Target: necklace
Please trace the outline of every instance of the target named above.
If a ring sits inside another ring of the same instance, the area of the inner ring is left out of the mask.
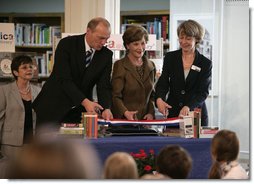
[[[21,90],[19,89],[20,94],[25,95],[26,95],[30,92],[31,88],[29,84],[25,90]]]

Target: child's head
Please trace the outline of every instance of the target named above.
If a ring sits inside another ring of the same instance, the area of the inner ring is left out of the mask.
[[[220,179],[225,171],[221,167],[222,164],[225,163],[230,166],[230,162],[236,160],[238,156],[239,150],[239,141],[235,132],[228,130],[221,130],[217,133],[216,133],[212,140],[211,147],[211,154],[213,161],[213,163],[210,169],[209,174],[209,178],[212,179]]]
[[[190,171],[192,167],[192,160],[189,154],[185,149],[178,145],[171,145],[163,148],[159,153],[157,157],[156,163],[157,171],[162,174],[166,175],[173,179],[183,179],[187,178]]]
[[[132,156],[127,153],[123,152],[115,152],[108,157],[105,163],[104,172],[104,178],[107,179],[138,179],[138,172],[136,163]]]
[[[211,152],[213,159],[219,162],[224,161],[229,162],[237,159],[239,151],[239,141],[235,132],[228,130],[221,130],[213,137],[211,147]]]

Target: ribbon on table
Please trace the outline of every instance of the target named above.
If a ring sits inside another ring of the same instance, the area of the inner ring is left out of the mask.
[[[174,126],[175,125],[179,125],[180,121],[182,121],[182,119],[178,118],[170,118],[166,119],[150,120],[134,120],[116,119],[106,120],[102,119],[98,119],[98,124],[103,125],[110,125],[108,124],[115,125],[158,125],[163,126],[170,125]]]

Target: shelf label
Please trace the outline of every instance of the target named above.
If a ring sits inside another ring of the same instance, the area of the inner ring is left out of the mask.
[[[0,23],[0,52],[15,52],[15,43],[14,28],[14,24],[12,23]]]
[[[109,39],[108,39],[106,44],[105,46],[111,50],[125,50],[123,43],[122,36],[122,34],[111,34]],[[146,50],[149,51],[155,51],[156,49],[156,34],[149,34],[149,39],[146,45]],[[83,33],[62,33],[62,38],[69,36],[77,35],[81,34],[85,34]]]
[[[125,50],[123,43],[122,36],[122,34],[111,34],[111,35],[106,44],[107,47],[112,50]],[[149,40],[146,45],[146,48],[147,52],[149,50],[151,51],[156,50],[156,35],[154,34],[149,34]]]

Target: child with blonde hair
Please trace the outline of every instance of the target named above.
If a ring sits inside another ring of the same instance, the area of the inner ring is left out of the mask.
[[[104,172],[104,178],[107,179],[138,179],[138,171],[136,163],[132,156],[130,154],[123,152],[115,152],[108,157],[105,163]]]

